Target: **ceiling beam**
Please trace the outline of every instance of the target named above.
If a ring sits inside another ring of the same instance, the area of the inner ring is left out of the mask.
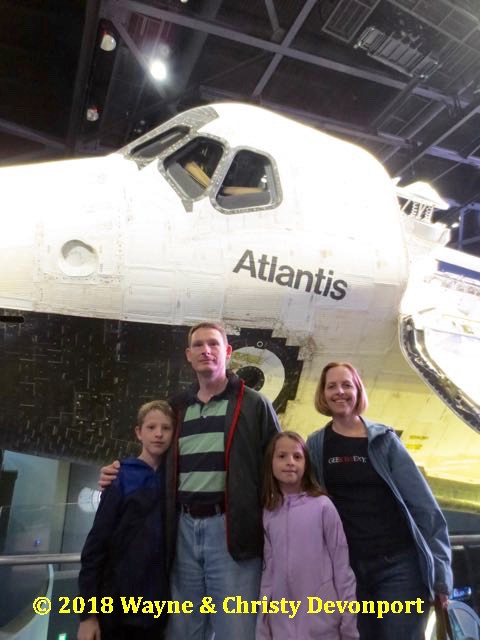
[[[462,247],[468,246],[473,244],[480,243],[480,235],[475,236],[466,238],[463,238],[461,243]]]
[[[5,164],[14,165],[26,164],[45,160],[46,161],[51,161],[57,159],[64,159],[64,149],[58,150],[58,154],[52,153],[52,149],[44,147],[43,148],[33,151],[23,153],[19,153],[15,155],[9,155],[8,160],[2,159],[0,162],[3,167]]]
[[[165,99],[167,96],[164,86],[160,83],[154,82],[150,72],[149,63],[139,47],[136,44],[128,32],[124,25],[124,20],[112,15],[109,18],[118,32],[121,38],[131,52],[138,63],[142,68],[147,78],[151,79],[150,83],[161,97]]]
[[[50,136],[42,132],[19,125],[11,121],[0,119],[0,130],[8,134],[40,144],[53,149],[60,150],[65,150],[66,146],[64,142],[56,137]]]
[[[196,31],[190,39],[182,45],[182,49],[178,54],[178,62],[177,67],[181,72],[181,76],[177,75],[175,79],[175,95],[178,101],[185,92],[191,78],[196,65],[199,59],[208,37],[207,33],[200,31]],[[206,0],[202,3],[201,14],[202,19],[209,21],[215,19],[222,4],[223,0]]]
[[[439,25],[433,22],[424,16],[415,11],[415,7],[411,8],[407,7],[404,3],[397,0],[388,0],[386,1],[398,9],[409,14],[417,20],[422,22],[451,40],[466,47],[471,51],[478,54],[478,50],[466,41],[473,31],[470,31],[463,40],[457,37],[450,32],[444,29]],[[478,17],[473,15],[467,11],[458,6],[454,6],[446,0],[441,0],[451,8],[451,12],[456,11],[461,13],[470,19],[472,23],[477,23],[478,27]]]
[[[283,51],[287,51],[298,32],[305,22],[311,11],[316,4],[318,0],[307,0],[291,26],[285,37],[280,45]],[[260,95],[272,76],[284,56],[284,53],[277,52],[273,57],[270,63],[254,89],[252,96],[255,98]]]
[[[371,130],[378,130],[384,123],[396,110],[401,108],[411,96],[412,93],[415,88],[421,81],[421,77],[413,77],[406,87],[395,96],[387,105],[375,118],[370,125]]]
[[[412,149],[412,143],[404,138],[383,132],[372,132],[371,130],[353,126],[349,123],[337,120],[304,110],[297,109],[281,104],[261,99],[255,102],[259,105],[302,121],[306,123],[310,123],[323,129],[341,134],[350,137],[402,149]],[[428,155],[460,164],[468,165],[480,168],[480,158],[472,157],[464,157],[452,150],[442,147],[430,146],[427,151]],[[200,93],[202,100],[209,101],[221,100],[244,101],[244,95],[232,92],[228,92],[205,86],[200,86]]]
[[[408,83],[378,72],[362,67],[358,67],[321,56],[289,47],[284,47],[280,44],[252,36],[221,25],[206,21],[180,12],[162,9],[144,2],[139,2],[135,0],[110,0],[109,3],[114,11],[116,7],[125,9],[160,20],[166,21],[186,28],[203,31],[212,35],[280,55],[364,80],[387,86],[400,91],[406,87]],[[454,97],[427,87],[417,86],[412,93],[425,98],[454,105],[455,101]]]
[[[272,33],[274,37],[278,34],[281,30],[275,6],[273,0],[264,0],[270,22],[272,29]]]
[[[439,134],[434,135],[429,141],[419,146],[418,151],[406,164],[399,169],[399,173],[402,174],[414,164],[428,152],[430,147],[434,147],[453,133],[462,126],[480,110],[480,100],[476,100],[464,114],[461,118],[445,130]],[[471,158],[467,158],[468,161]]]
[[[74,153],[77,141],[77,137],[82,125],[90,69],[94,53],[97,34],[97,28],[100,10],[101,0],[87,0],[80,53],[77,67],[70,113],[68,130],[66,137],[66,144],[70,153]]]

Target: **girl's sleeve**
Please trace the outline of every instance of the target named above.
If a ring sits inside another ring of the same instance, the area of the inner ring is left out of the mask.
[[[79,595],[85,599],[98,595],[98,590],[101,584],[103,573],[107,564],[109,547],[114,530],[119,517],[122,501],[122,494],[116,485],[112,485],[103,492],[93,525],[86,539],[81,555],[81,567],[78,578],[79,588]],[[81,620],[89,616],[80,615]]]
[[[268,530],[268,525],[266,522],[265,511],[264,514],[264,545],[263,566],[259,599],[266,595],[269,602],[272,595],[273,571],[273,565],[272,548]],[[259,613],[257,616],[256,633],[256,640],[271,640],[271,634],[268,619],[268,614]]]
[[[323,501],[322,517],[323,535],[324,543],[331,559],[333,572],[333,581],[339,601],[356,601],[356,582],[354,574],[350,566],[348,548],[342,524],[337,511],[330,499],[325,497]],[[356,621],[356,615],[351,613],[347,610],[341,615],[340,632],[341,640],[354,640],[359,638]]]

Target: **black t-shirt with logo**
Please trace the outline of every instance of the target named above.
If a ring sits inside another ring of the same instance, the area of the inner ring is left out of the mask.
[[[327,490],[340,515],[348,543],[351,557],[358,558],[396,553],[413,545],[413,541],[404,516],[389,487],[374,469],[368,457],[368,439],[364,437],[348,437],[337,434],[329,424],[326,428],[324,444],[324,478]]]

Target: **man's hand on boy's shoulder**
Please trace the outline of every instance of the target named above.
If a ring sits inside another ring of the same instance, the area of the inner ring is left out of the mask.
[[[100,470],[100,474],[98,482],[99,489],[102,490],[108,487],[116,478],[118,474],[120,468],[120,464],[119,460],[115,460],[114,462],[107,466],[102,467]]]
[[[80,623],[77,634],[77,640],[101,640],[101,635],[99,623],[97,618],[94,614],[88,618]]]

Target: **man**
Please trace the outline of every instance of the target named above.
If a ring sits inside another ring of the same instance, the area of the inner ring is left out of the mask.
[[[223,607],[225,598],[239,596],[247,602],[258,599],[262,565],[263,537],[261,497],[261,482],[264,451],[271,437],[280,429],[276,415],[269,401],[226,370],[232,350],[223,327],[216,323],[203,322],[190,329],[186,355],[198,379],[191,388],[172,401],[178,417],[177,428],[167,464],[167,485],[172,487],[167,499],[167,540],[172,540],[177,526],[175,559],[171,576],[172,599],[193,602],[193,613],[171,614],[167,636],[171,640],[205,640],[213,629],[216,640],[255,640],[255,614],[227,613]],[[234,607],[233,598],[226,607],[231,611]],[[209,601],[213,607],[205,606]]]

